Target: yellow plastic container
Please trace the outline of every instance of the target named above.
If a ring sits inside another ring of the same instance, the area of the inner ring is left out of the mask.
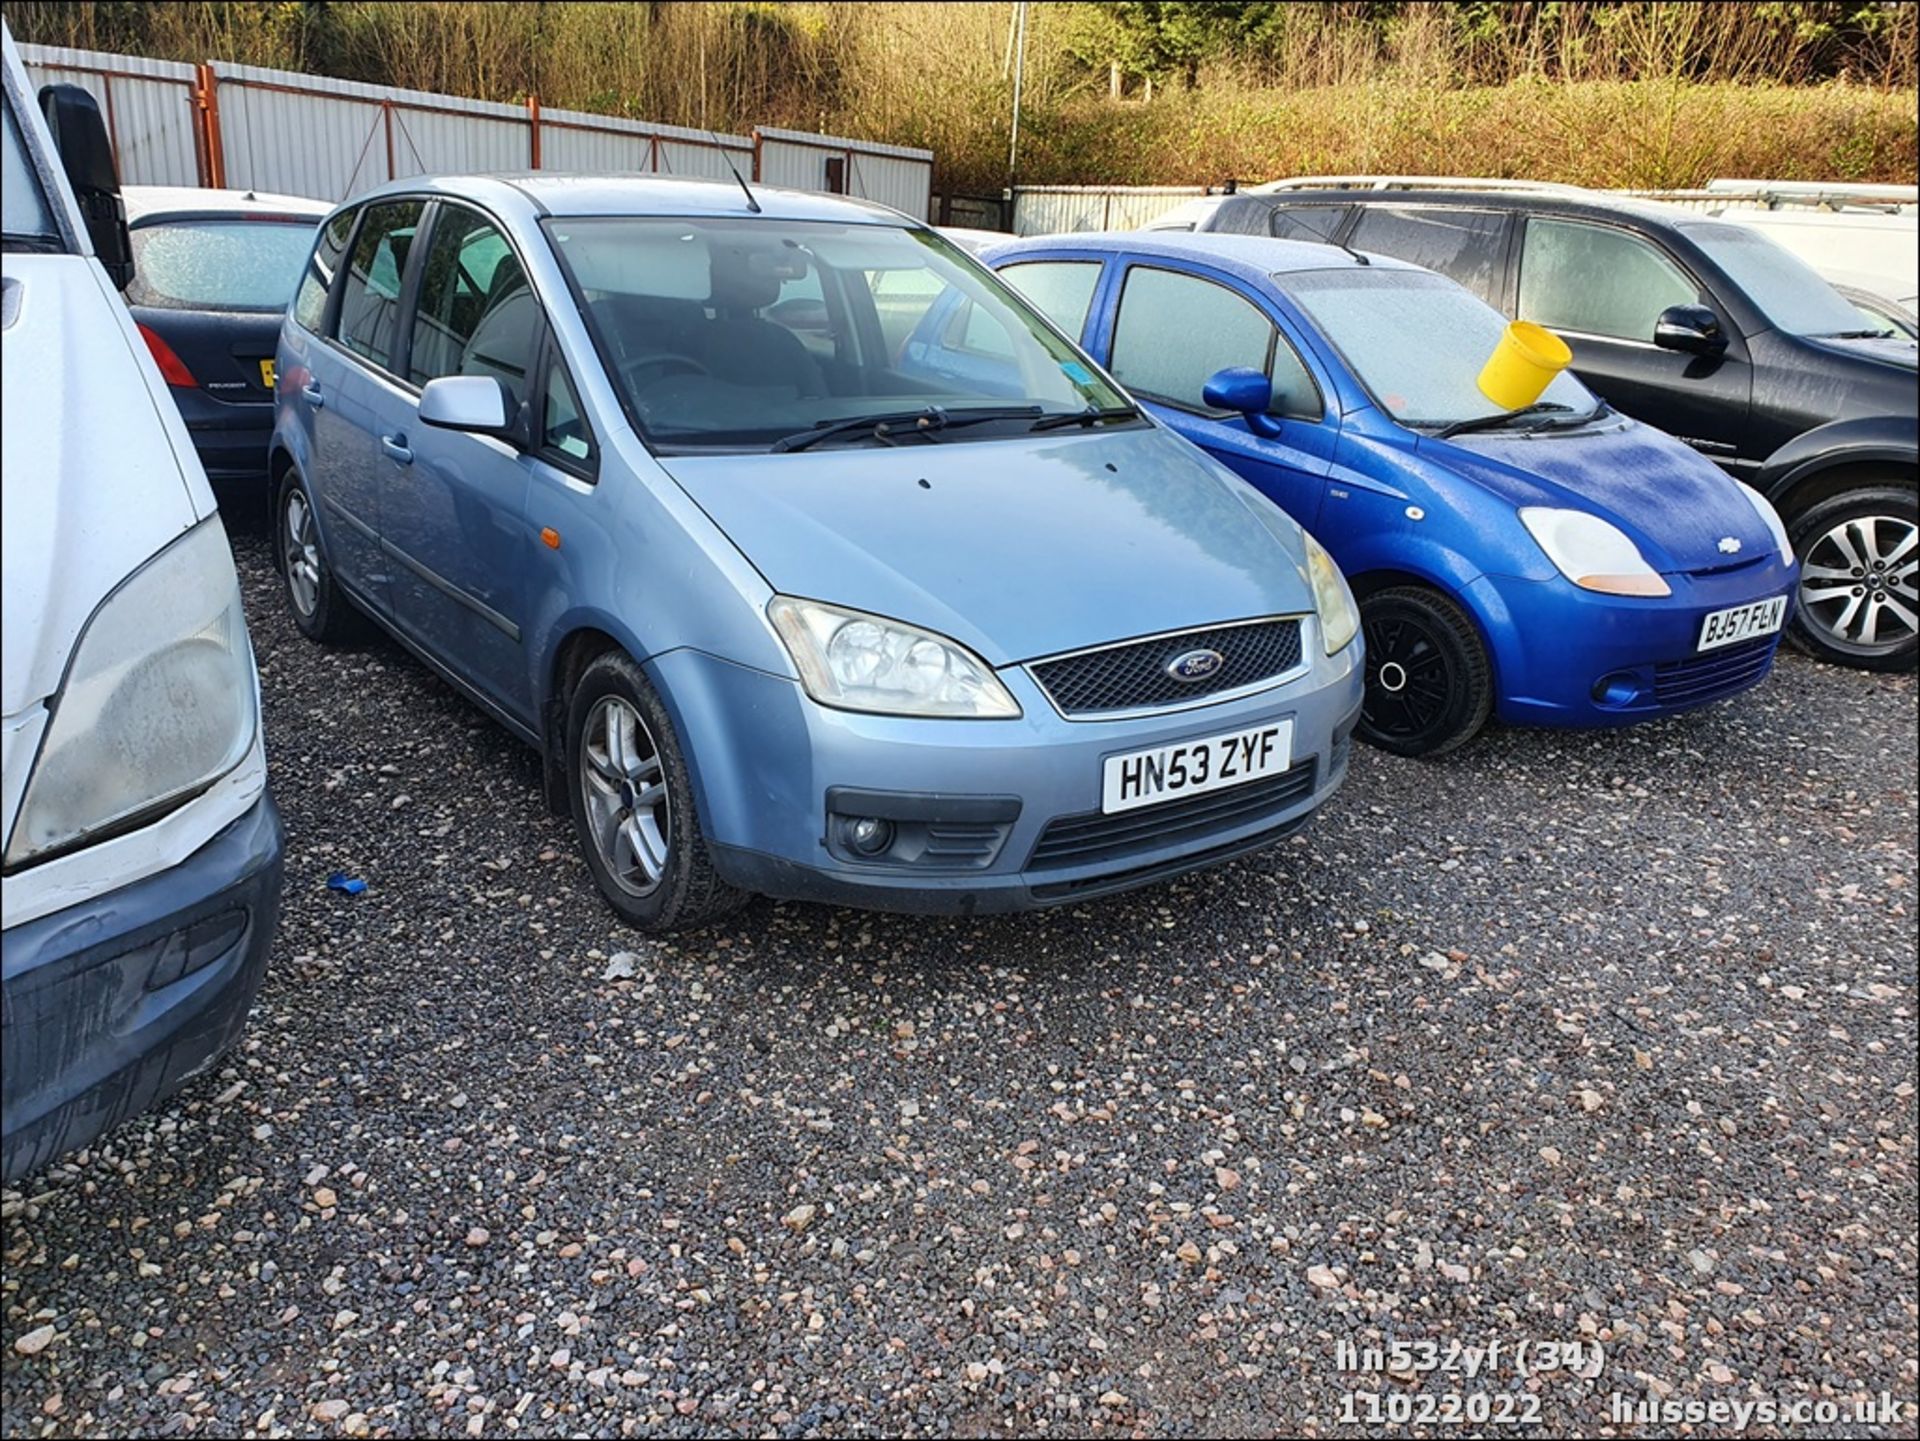
[[[1536,324],[1525,321],[1510,322],[1477,380],[1482,394],[1505,409],[1516,410],[1535,402],[1555,377],[1571,362],[1571,350],[1559,336]]]

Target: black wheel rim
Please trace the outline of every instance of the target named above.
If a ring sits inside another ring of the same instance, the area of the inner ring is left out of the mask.
[[[1443,726],[1455,693],[1454,681],[1434,628],[1402,612],[1367,617],[1363,625],[1366,647],[1366,684],[1362,719],[1376,735],[1404,742],[1418,741]]]

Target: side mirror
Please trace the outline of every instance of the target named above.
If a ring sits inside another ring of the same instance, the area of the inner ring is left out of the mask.
[[[1662,311],[1657,318],[1654,333],[1654,344],[1661,348],[1703,356],[1719,356],[1728,349],[1728,340],[1717,314],[1706,305],[1674,305]]]
[[[421,393],[418,409],[422,423],[449,430],[494,436],[505,439],[517,439],[518,406],[503,381],[491,376],[448,376],[430,380]]]
[[[1204,383],[1202,394],[1203,402],[1212,409],[1239,412],[1245,419],[1249,430],[1257,436],[1271,438],[1280,434],[1280,423],[1269,414],[1273,399],[1272,383],[1264,373],[1247,367],[1228,367],[1217,372]]]
[[[131,245],[111,143],[98,104],[90,93],[76,85],[59,84],[43,87],[38,96],[53,143],[79,207],[94,253],[117,288],[124,291],[134,278]]]

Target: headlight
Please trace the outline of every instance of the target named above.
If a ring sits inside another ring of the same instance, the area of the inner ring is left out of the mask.
[[[775,596],[767,611],[796,665],[809,696],[825,705],[880,714],[982,719],[1019,717],[1020,707],[986,663],[956,643],[908,624],[818,602]]]
[[[232,560],[220,522],[210,518],[171,544],[114,591],[91,616],[75,648],[68,675],[57,696],[6,853],[8,867],[148,821],[204,789],[241,762],[253,744],[257,722],[257,684]]]
[[[1307,569],[1319,617],[1324,647],[1328,655],[1336,654],[1352,641],[1359,628],[1359,615],[1349,587],[1328,552],[1309,534],[1302,532],[1306,545],[1308,562]]]
[[[1791,566],[1796,559],[1791,540],[1783,523],[1773,506],[1760,492],[1743,482],[1737,482],[1756,512],[1769,529],[1775,541],[1783,562]]]
[[[1554,565],[1577,586],[1596,592],[1623,596],[1662,597],[1672,594],[1670,586],[1644,559],[1633,542],[1619,528],[1587,512],[1550,508],[1522,508],[1518,517]]]

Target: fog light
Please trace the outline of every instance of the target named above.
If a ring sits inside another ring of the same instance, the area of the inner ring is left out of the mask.
[[[863,856],[876,856],[885,852],[892,844],[895,832],[893,824],[887,820],[870,817],[857,817],[849,822],[846,833],[849,846],[855,852]]]
[[[1630,673],[1617,673],[1600,678],[1592,689],[1593,700],[1600,705],[1616,708],[1630,706],[1642,698],[1642,687],[1638,679]]]

